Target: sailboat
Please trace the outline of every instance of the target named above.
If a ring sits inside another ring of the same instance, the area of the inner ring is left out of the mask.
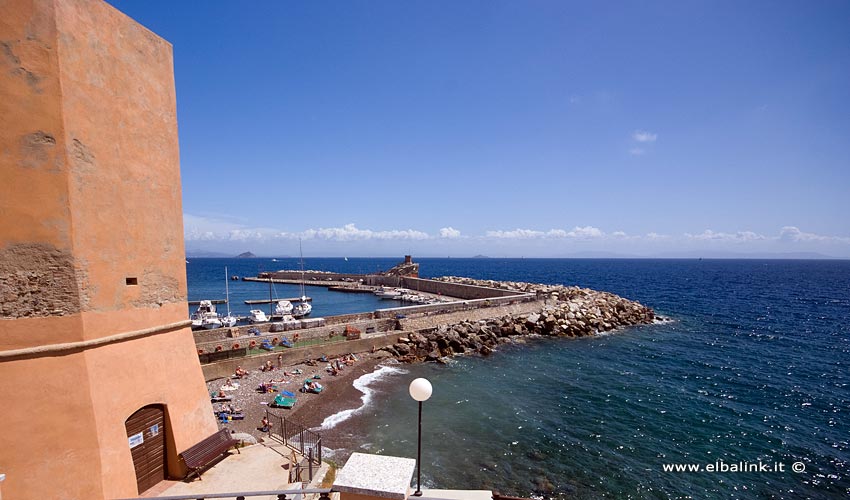
[[[227,315],[221,318],[221,322],[223,327],[231,327],[235,326],[238,320],[236,317],[231,314],[229,298],[229,289],[227,267],[225,267],[225,273],[226,295],[227,311]]]
[[[292,316],[295,318],[301,318],[310,314],[312,310],[312,306],[308,301],[305,293],[303,252],[300,239],[299,241],[299,249],[301,257],[301,281],[300,285],[301,289],[301,298],[299,303],[295,305],[292,311]]]

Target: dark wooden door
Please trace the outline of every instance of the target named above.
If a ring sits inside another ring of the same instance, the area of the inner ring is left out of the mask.
[[[166,478],[165,427],[164,409],[162,405],[148,405],[135,412],[125,423],[128,439],[137,478],[138,492],[142,493]]]

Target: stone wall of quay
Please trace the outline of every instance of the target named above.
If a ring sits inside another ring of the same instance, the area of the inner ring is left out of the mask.
[[[442,325],[450,325],[466,321],[476,321],[529,313],[541,310],[544,302],[533,300],[532,301],[488,307],[468,305],[460,304],[460,308],[451,312],[443,313],[427,313],[408,317],[398,320],[402,330],[415,331],[437,328]]]
[[[271,331],[275,323],[268,323],[230,328],[223,328],[211,330],[198,330],[193,332],[197,349],[207,352],[213,352],[218,345],[225,349],[231,349],[234,344],[238,343],[243,348],[253,339],[258,346],[264,340],[282,339],[285,335],[291,340],[297,332],[300,340],[321,340],[340,335],[347,324],[364,332],[384,332],[396,330],[396,319],[385,319],[381,320],[362,320],[342,322],[332,322],[323,326],[307,328],[298,328],[282,331]],[[247,331],[252,328],[260,330],[260,335],[253,335]]]
[[[395,331],[389,333],[366,335],[356,340],[327,343],[304,347],[272,352],[266,354],[248,357],[239,357],[202,365],[204,376],[207,381],[227,377],[233,374],[238,365],[248,370],[255,370],[269,360],[276,364],[278,355],[281,355],[283,364],[288,365],[299,363],[309,359],[315,360],[324,355],[331,358],[351,353],[357,353],[383,349],[396,344],[402,336],[409,335],[411,332]]]

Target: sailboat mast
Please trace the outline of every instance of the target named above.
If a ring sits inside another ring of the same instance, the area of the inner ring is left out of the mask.
[[[304,277],[304,267],[303,256],[302,241],[299,237],[299,251],[300,255],[301,273],[301,284],[302,300],[303,302],[306,296],[305,294]]]
[[[225,273],[226,295],[226,300],[228,317],[231,316],[230,306],[229,303],[229,279],[227,266],[225,266]]]

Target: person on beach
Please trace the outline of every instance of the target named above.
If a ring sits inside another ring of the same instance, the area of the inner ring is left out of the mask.
[[[264,416],[261,421],[261,425],[262,426],[257,429],[263,432],[269,432],[272,426],[270,422],[266,416]]]
[[[235,371],[235,377],[240,379],[243,377],[248,375],[248,371],[244,370],[241,366],[237,366],[236,370]]]
[[[278,354],[277,359],[277,368],[280,369],[282,368],[282,354]]]

